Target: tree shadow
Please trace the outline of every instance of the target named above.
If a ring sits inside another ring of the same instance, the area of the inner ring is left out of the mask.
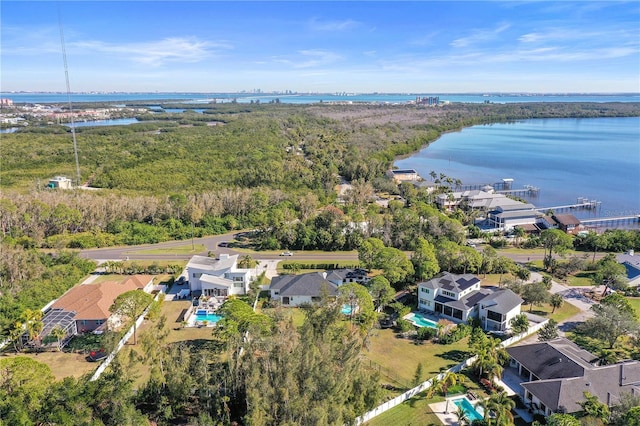
[[[455,361],[458,363],[463,361],[469,358],[471,355],[469,352],[460,350],[452,350],[439,354],[435,356],[448,360]]]

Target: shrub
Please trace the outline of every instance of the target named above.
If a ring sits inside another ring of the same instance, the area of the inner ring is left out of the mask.
[[[450,332],[440,337],[439,342],[441,344],[449,344],[454,343],[471,334],[472,327],[465,324],[459,324],[450,331]]]
[[[414,327],[412,323],[406,320],[402,319],[397,319],[396,324],[400,332],[403,333],[407,332],[413,329],[413,327]]]
[[[427,327],[422,327],[417,330],[417,339],[420,340],[429,340],[436,336],[437,332],[437,330],[433,328]]]

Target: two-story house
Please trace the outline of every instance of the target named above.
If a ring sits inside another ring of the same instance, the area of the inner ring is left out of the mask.
[[[186,267],[190,292],[195,296],[200,295],[226,297],[232,295],[245,295],[249,290],[249,286],[251,279],[255,276],[254,269],[242,269],[237,267],[238,255],[220,254],[219,259],[203,256],[193,256]]]
[[[483,329],[490,331],[505,331],[509,329],[511,319],[520,314],[520,307],[523,301],[520,297],[508,289],[481,288],[481,280],[472,274],[457,275],[446,272],[428,281],[418,284],[418,308],[458,323],[467,321],[471,318],[480,319]]]

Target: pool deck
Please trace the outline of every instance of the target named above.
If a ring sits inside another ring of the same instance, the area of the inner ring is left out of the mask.
[[[458,419],[455,413],[456,413],[457,408],[451,400],[457,399],[461,397],[461,395],[456,395],[458,396],[451,397],[446,400],[441,402],[430,404],[429,406],[434,413],[439,419],[443,425],[458,425]],[[444,411],[447,409],[447,401],[448,399],[448,412]]]
[[[447,400],[441,402],[430,404],[429,406],[433,412],[443,424],[449,426],[458,425],[458,419],[455,413],[457,409],[455,405],[452,401],[460,398],[464,395],[458,395],[447,398],[449,402],[448,407],[448,412],[444,411],[447,409]],[[524,409],[516,409],[513,410],[515,416],[520,416],[525,421],[529,423],[533,422],[533,416]],[[471,401],[474,406],[478,400],[474,401]]]

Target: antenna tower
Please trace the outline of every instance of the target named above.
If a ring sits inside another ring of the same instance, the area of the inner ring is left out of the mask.
[[[81,180],[77,143],[75,129],[75,124],[72,107],[70,86],[68,69],[64,37],[63,29],[60,11],[58,6],[58,16],[60,35],[62,49],[65,74],[67,96],[71,122],[71,130],[73,142],[76,170],[76,186],[79,187]]]

